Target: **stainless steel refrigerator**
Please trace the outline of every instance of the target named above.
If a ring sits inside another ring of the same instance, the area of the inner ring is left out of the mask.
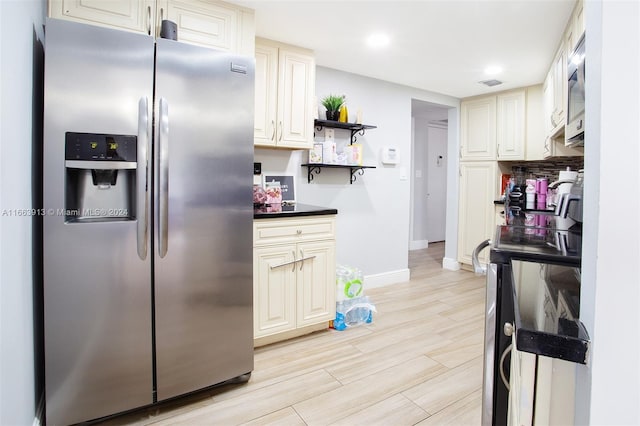
[[[252,293],[252,194],[254,59],[139,34],[50,19],[45,27],[44,200],[43,239],[46,418],[49,425],[68,424],[102,417],[155,403],[230,380],[247,380],[253,368]]]

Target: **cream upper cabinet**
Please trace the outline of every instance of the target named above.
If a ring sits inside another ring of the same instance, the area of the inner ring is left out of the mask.
[[[557,100],[555,92],[556,88],[556,67],[554,66],[549,70],[543,86],[543,98],[542,103],[543,109],[542,113],[543,117],[542,119],[544,135],[543,153],[542,154],[543,158],[570,156],[583,156],[584,152],[582,148],[576,147],[566,147],[564,141],[564,117],[559,125],[556,124],[556,109],[555,104]],[[535,158],[531,158],[527,155],[527,160],[532,160]]]
[[[264,39],[256,39],[256,66],[254,144],[257,146],[296,149],[310,149],[313,142],[313,132],[315,84],[315,58],[312,51]]]
[[[525,90],[519,90],[517,91],[504,93],[497,96],[497,151],[499,160],[522,160],[525,156]]]
[[[304,333],[305,328],[316,327],[327,328],[329,321],[335,319],[336,306],[335,267],[335,215],[302,218],[266,219],[254,221],[254,337],[258,345],[273,342]]]
[[[276,147],[277,113],[277,104],[278,56],[279,49],[274,46],[257,43],[255,49],[255,103],[254,134],[254,141],[255,145],[270,146]]]
[[[97,0],[48,0],[48,16],[53,18],[70,20],[90,24],[150,34],[155,22],[156,4],[154,0],[139,1],[135,0],[115,0],[111,1]]]
[[[481,98],[464,101],[461,104],[461,137],[460,156],[461,160],[490,160],[496,158],[496,100],[495,96]]]
[[[554,58],[553,67],[553,99],[552,122],[554,129],[564,129],[567,98],[567,56],[564,41],[560,46]]]
[[[525,154],[525,160],[530,161],[540,161],[544,159],[544,152],[546,133],[544,121],[544,109],[545,97],[543,85],[530,86],[526,88],[526,116],[525,125],[526,129]]]
[[[165,18],[177,23],[178,41],[254,56],[255,32],[254,14],[252,10],[223,2],[206,0],[158,0],[159,4],[165,3],[166,13]]]
[[[474,161],[470,162],[460,162],[460,169],[459,220],[458,227],[458,262],[470,265],[473,250],[483,241],[494,237],[496,217],[494,202],[499,191],[497,180],[497,163],[493,161]],[[488,249],[481,253],[485,256],[484,263],[488,254]]]
[[[552,119],[552,115],[554,104],[554,76],[553,69],[550,69],[547,74],[544,81],[543,86],[543,120],[544,130],[545,134],[549,134],[553,129],[554,125]]]
[[[579,0],[576,5],[573,15],[573,21],[574,33],[576,38],[574,43],[577,43],[585,31],[584,6],[583,1]]]
[[[461,104],[461,138],[460,157],[461,161],[512,160],[525,160],[526,128],[526,89],[519,89],[494,95],[464,100]]]
[[[254,12],[250,9],[241,7],[217,0],[89,0],[49,0],[49,17],[71,20],[84,23],[143,33],[159,37],[162,20],[171,20],[177,24],[178,41],[254,56],[255,31]]]
[[[565,40],[568,57],[572,53],[585,30],[584,13],[584,3],[580,0],[575,3],[576,4],[565,31]]]

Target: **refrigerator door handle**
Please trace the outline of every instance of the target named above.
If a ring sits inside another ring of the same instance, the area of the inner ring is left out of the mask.
[[[148,99],[145,96],[139,99],[138,112],[138,137],[137,150],[136,187],[137,225],[137,251],[140,259],[145,260],[147,256],[148,226],[148,198],[147,189],[150,178],[149,174],[150,170],[148,166],[149,123]]]
[[[159,245],[158,243],[159,257],[164,258],[168,250],[168,159],[169,118],[168,115],[168,104],[165,98],[161,97],[159,101],[159,110],[158,161],[159,170],[158,173],[158,184],[159,188],[157,200]]]

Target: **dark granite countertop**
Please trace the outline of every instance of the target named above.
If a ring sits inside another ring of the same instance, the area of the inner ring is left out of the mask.
[[[580,268],[553,264],[538,263],[540,269],[534,268],[535,274],[544,279],[531,280],[513,275],[513,290],[516,341],[516,348],[521,351],[582,364],[586,363],[590,341],[587,331],[579,318]],[[513,260],[512,267],[520,267],[525,263]]]
[[[286,217],[298,217],[322,215],[333,215],[338,213],[337,209],[297,203],[292,205],[279,205],[279,204],[267,206],[254,207],[254,219],[274,219]]]

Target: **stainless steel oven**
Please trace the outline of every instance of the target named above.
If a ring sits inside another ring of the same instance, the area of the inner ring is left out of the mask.
[[[510,356],[511,338],[502,329],[505,324],[514,324],[513,303],[510,299],[510,280],[503,279],[509,275],[509,263],[494,261],[485,266],[480,265],[478,258],[479,252],[485,248],[493,245],[492,240],[486,240],[476,247],[472,256],[474,271],[478,274],[487,274],[485,304],[485,311],[483,375],[481,426],[507,426],[510,366]]]
[[[494,238],[485,241],[476,247],[472,256],[475,272],[487,274],[485,318],[482,412],[482,426],[498,426],[507,424],[510,371],[510,353],[512,346],[512,333],[517,322],[514,303],[514,283],[512,269],[513,261],[523,261],[564,265],[579,268],[581,260],[581,234],[579,229],[568,229],[562,226],[567,223],[550,214],[540,218],[534,217],[533,223],[544,223],[544,226],[509,225],[497,227]],[[479,264],[478,254],[486,247],[490,247],[490,263],[485,266]]]
[[[576,146],[584,145],[585,111],[585,35],[583,34],[574,51],[568,59],[567,71],[568,81],[568,91],[567,116],[565,130],[565,138],[567,145]]]

